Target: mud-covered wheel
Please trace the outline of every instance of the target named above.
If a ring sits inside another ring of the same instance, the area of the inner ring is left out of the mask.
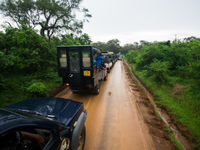
[[[100,87],[99,82],[94,89],[94,94],[99,94],[100,92]]]
[[[85,126],[84,126],[79,137],[78,146],[77,150],[84,150],[85,141],[86,135],[86,130]]]

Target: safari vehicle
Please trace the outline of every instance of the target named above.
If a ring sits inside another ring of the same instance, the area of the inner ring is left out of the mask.
[[[110,73],[111,67],[112,69],[112,64],[111,57],[110,57],[108,52],[102,52],[102,54],[105,58],[104,63],[108,73],[109,71]]]
[[[123,59],[122,55],[119,55],[118,58],[118,60],[122,60]]]
[[[93,92],[97,94],[100,92],[100,81],[102,80],[106,80],[107,76],[107,71],[103,64],[101,68],[96,65],[95,61],[97,56],[101,54],[100,50],[92,46],[58,46],[57,48],[58,64],[58,69],[59,75],[63,80],[63,84],[70,86],[73,92],[77,92],[82,90],[85,89],[92,89]]]
[[[38,99],[30,99],[13,104],[6,107],[0,108],[0,149],[3,150],[83,150],[84,148],[86,132],[85,128],[84,123],[86,119],[86,112],[82,103],[73,101],[68,99],[56,98],[42,98]]]
[[[110,59],[112,63],[112,67],[111,68],[113,67],[115,63],[114,54],[113,52],[108,52],[108,56]]]

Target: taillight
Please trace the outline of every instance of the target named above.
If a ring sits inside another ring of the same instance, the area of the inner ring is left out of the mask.
[[[94,75],[96,75],[96,68],[94,68]]]

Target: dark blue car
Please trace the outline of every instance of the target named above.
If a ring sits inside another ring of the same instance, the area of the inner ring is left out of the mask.
[[[0,109],[0,149],[3,150],[69,150],[83,150],[85,142],[85,128],[84,123],[86,119],[86,112],[82,103],[76,102],[68,99],[56,98],[42,98],[38,99],[30,99],[23,101],[1,108]]]

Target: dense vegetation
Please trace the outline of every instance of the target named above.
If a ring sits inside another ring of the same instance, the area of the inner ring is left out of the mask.
[[[59,45],[81,45],[88,44],[91,42],[89,37],[86,33],[79,36],[76,36],[72,34],[63,35],[61,38],[55,37],[49,42],[45,37],[41,36],[34,30],[25,26],[24,26],[19,29],[15,28],[7,28],[4,33],[0,32],[0,70],[1,70],[0,77],[0,91],[1,106],[21,100],[27,98],[36,96],[39,97],[44,96],[48,96],[48,92],[52,87],[60,85],[62,83],[60,77],[59,79],[57,71],[56,46]]]
[[[111,40],[110,40],[106,42],[99,42],[93,43],[94,46],[102,50],[103,51],[113,51],[115,53],[122,52],[122,47],[120,45],[120,41],[117,39],[113,39]]]
[[[49,90],[53,87],[61,85],[61,80],[58,76],[57,71],[56,50],[56,46],[61,45],[88,45],[92,42],[87,34],[82,34],[83,23],[87,21],[91,16],[86,8],[80,8],[80,4],[81,0],[71,0],[67,1],[61,0],[8,0],[0,2],[0,11],[7,19],[4,26],[8,25],[4,32],[0,32],[0,97],[1,101],[0,106],[7,105],[26,98],[35,97],[49,96]],[[176,115],[176,121],[177,121],[187,126],[197,142],[200,143],[200,84],[200,40],[194,37],[190,37],[181,41],[179,40],[152,43],[145,41],[140,41],[140,44],[136,42],[132,44],[127,44],[122,47],[118,39],[113,39],[106,42],[97,42],[92,44],[104,51],[112,51],[116,53],[120,52],[125,55],[129,63],[131,63],[139,77],[153,90],[158,104],[166,106]],[[83,15],[82,20],[78,20],[73,12],[78,9]],[[40,32],[33,29],[36,27]]]
[[[167,106],[176,116],[176,121],[177,121],[187,126],[195,139],[200,143],[200,104],[200,48],[200,39],[194,38],[188,38],[184,40],[176,40],[172,42],[168,41],[164,42],[158,42],[150,43],[148,42],[142,45],[137,49],[129,50],[126,56],[129,63],[131,63],[134,69],[137,74],[145,83],[149,87],[153,90],[156,97],[157,97],[156,102],[159,104]]]
[[[82,33],[83,23],[87,21],[91,16],[89,13],[88,9],[80,7],[81,0],[27,0],[6,0],[0,2],[0,11],[4,16],[7,19],[5,23],[13,27],[14,25],[18,27],[25,25],[32,28],[36,28],[40,30],[40,35],[45,36],[50,40],[51,39],[53,35],[60,33],[62,30],[62,34],[65,33],[69,33],[69,31],[73,32],[74,33]],[[75,12],[75,11],[79,11],[84,17],[77,19]]]
[[[57,71],[56,46],[61,45],[81,45],[90,44],[91,40],[87,34],[82,34],[83,25],[91,16],[89,13],[88,9],[80,7],[81,0],[71,0],[67,1],[63,0],[8,0],[0,2],[0,11],[6,19],[3,25],[6,31],[0,33],[0,71],[1,69],[0,78],[0,98],[1,100],[0,107],[30,97],[34,97],[49,96],[48,91],[53,87],[61,84],[60,78],[58,76]],[[75,10],[82,14],[82,18],[77,19]],[[36,27],[39,31],[34,30]]]

